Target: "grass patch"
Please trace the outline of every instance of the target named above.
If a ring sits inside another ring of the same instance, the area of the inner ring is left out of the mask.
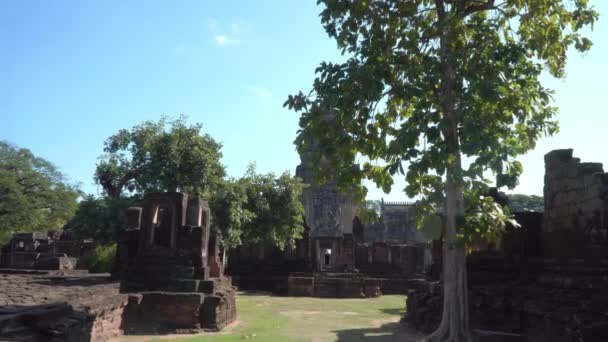
[[[170,341],[191,342],[205,342],[258,341],[270,342],[301,341],[414,341],[415,336],[406,330],[399,321],[404,312],[405,296],[389,295],[367,299],[330,299],[291,297],[279,297],[257,293],[238,293],[237,298],[237,306],[239,325],[224,332],[192,337],[172,337]],[[147,341],[160,341],[166,339],[156,338]]]

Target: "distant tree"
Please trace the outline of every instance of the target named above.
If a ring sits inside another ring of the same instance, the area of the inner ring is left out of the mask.
[[[106,140],[104,150],[96,169],[95,178],[96,182],[101,185],[108,196],[118,199],[124,191],[144,193],[154,191],[181,191],[202,196],[208,198],[210,193],[221,183],[226,171],[221,163],[221,145],[208,135],[201,133],[202,124],[188,125],[184,116],[170,122],[165,117],[157,122],[147,121],[128,130],[124,128]]]
[[[386,191],[392,187],[392,175],[405,174],[408,195],[422,197],[418,210],[428,216],[442,206],[441,223],[444,227],[443,314],[440,326],[428,339],[432,341],[472,341],[469,324],[465,244],[483,228],[504,227],[504,223],[481,228],[479,224],[498,223],[511,219],[492,199],[485,196],[489,181],[483,176],[489,172],[495,175],[497,187],[514,187],[524,167],[514,158],[534,148],[539,136],[556,133],[557,125],[552,119],[557,111],[551,104],[551,91],[541,85],[540,76],[544,69],[554,77],[564,77],[567,49],[588,50],[592,42],[578,32],[598,18],[587,0],[410,0],[362,1],[340,0],[319,0],[324,6],[320,16],[326,32],[335,39],[347,60],[342,63],[320,63],[311,93],[289,96],[286,105],[302,114],[296,143],[301,150],[315,144],[320,148],[315,163],[320,174],[328,168],[344,187],[361,184],[362,177],[370,179]],[[478,209],[466,211],[474,214],[465,219],[465,206]]]
[[[544,200],[543,196],[532,195],[518,194],[509,194],[508,197],[508,205],[512,213],[513,212],[526,212],[530,211],[537,212],[544,212]]]
[[[304,185],[300,179],[292,176],[287,172],[277,177],[273,173],[261,174],[256,173],[255,164],[250,164],[245,175],[238,180],[227,182],[222,190],[212,196],[211,205],[212,209],[213,225],[223,234],[225,246],[234,247],[243,244],[258,244],[277,247],[283,249],[289,246],[294,247],[297,239],[301,238],[304,229],[303,224],[304,209],[300,199]]]
[[[116,241],[117,233],[126,227],[126,209],[137,201],[138,197],[121,197],[117,198],[109,197],[96,197],[92,195],[88,195],[79,203],[75,214],[65,227],[74,232],[76,237],[82,239],[92,238],[97,242],[104,244],[108,244]]]
[[[210,206],[212,214],[212,227],[221,233],[222,245],[227,248],[234,248],[242,243],[241,237],[243,227],[254,219],[255,214],[246,208],[247,200],[247,192],[243,183],[237,180],[229,179],[220,185],[211,197]]]
[[[59,230],[73,216],[76,209],[79,192],[76,187],[67,183],[64,177],[53,164],[42,158],[34,156],[31,151],[0,141],[0,242],[4,242],[16,232]]]

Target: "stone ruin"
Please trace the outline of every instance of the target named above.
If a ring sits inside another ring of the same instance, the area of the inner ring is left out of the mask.
[[[144,334],[183,333],[219,330],[236,319],[235,293],[230,278],[223,275],[223,262],[219,255],[218,240],[209,228],[209,209],[205,201],[180,193],[157,193],[145,195],[142,207],[129,208],[127,227],[121,234],[118,244],[114,277],[104,274],[71,273],[31,269],[0,269],[0,340],[40,342],[44,341],[65,342],[111,341],[123,334]]]
[[[223,263],[219,256],[218,238],[210,231],[210,212],[207,203],[196,197],[192,197],[182,193],[154,193],[145,195],[142,208],[130,208],[128,217],[131,228],[125,231],[119,240],[117,252],[117,268],[122,280],[121,289],[126,292],[138,292],[129,297],[128,307],[132,331],[146,330],[152,327],[157,330],[173,331],[205,329],[210,330],[219,330],[236,319],[235,292],[231,285],[231,278],[223,276]],[[136,218],[141,218],[138,230]]]
[[[229,252],[227,271],[240,289],[271,291],[275,293],[294,296],[335,297],[371,297],[386,294],[405,293],[430,266],[430,247],[420,235],[414,224],[415,203],[382,203],[381,220],[377,224],[364,226],[357,216],[358,206],[352,193],[340,191],[334,178],[322,184],[315,181],[308,153],[301,153],[302,163],[297,167],[296,175],[309,185],[303,192],[302,200],[305,210],[305,231],[302,238],[296,242],[296,248],[284,251],[263,246],[241,246]]]
[[[510,228],[498,244],[475,252],[467,258],[471,326],[478,329],[499,331],[509,336],[509,341],[599,342],[608,340],[608,242],[608,173],[604,173],[600,163],[583,163],[577,158],[573,158],[571,149],[551,151],[545,155],[544,213],[534,212],[514,213],[521,226],[519,229]],[[431,279],[408,293],[406,322],[422,332],[429,332],[438,326],[441,317],[442,299],[441,281]]]
[[[79,240],[74,238],[69,230],[59,231],[52,230],[47,232],[15,233],[9,242],[0,249],[0,267],[10,269],[31,269],[65,271],[71,271],[77,268],[78,259],[90,251],[93,246],[93,242],[89,240]]]

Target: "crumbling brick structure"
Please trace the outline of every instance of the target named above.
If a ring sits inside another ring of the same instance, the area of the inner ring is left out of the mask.
[[[210,231],[210,212],[207,203],[198,198],[181,193],[154,193],[145,195],[142,209],[130,208],[128,216],[132,218],[131,229],[124,231],[121,237],[117,252],[117,272],[122,278],[121,289],[135,294],[130,296],[125,316],[128,321],[126,333],[145,332],[191,331],[200,329],[219,330],[236,318],[235,293],[231,285],[231,278],[223,276],[223,263],[219,255],[218,240]],[[138,217],[142,220],[136,223]]]
[[[578,158],[572,158],[572,149],[552,151],[545,155],[544,213],[516,213],[516,219],[523,226],[519,229],[510,229],[496,250],[480,251],[468,257],[469,295],[471,326],[486,330],[490,329],[510,333],[513,340],[565,342],[577,341],[588,342],[606,341],[608,337],[608,317],[605,312],[608,305],[608,242],[606,233],[608,226],[608,206],[606,201],[608,192],[608,177],[600,163],[581,163]],[[407,321],[419,330],[429,332],[438,326],[442,307],[441,282],[429,282],[408,294]]]
[[[603,167],[601,163],[581,163],[579,158],[573,158],[573,149],[551,151],[545,157],[545,185],[544,189],[545,203],[545,211],[543,229],[543,249],[545,258],[552,262],[563,263],[570,259],[577,259],[586,265],[597,265],[608,262],[608,203],[608,173],[603,173]]]
[[[0,249],[0,267],[12,269],[34,269],[57,270],[72,270],[76,268],[78,259],[92,249],[93,245],[93,241],[79,240],[75,239],[69,231],[63,231],[34,232],[26,233],[15,233],[10,241]]]

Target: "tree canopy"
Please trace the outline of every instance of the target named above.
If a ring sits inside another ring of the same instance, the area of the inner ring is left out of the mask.
[[[79,193],[77,187],[68,183],[62,173],[50,162],[34,155],[27,149],[19,148],[8,143],[0,141],[0,242],[4,242],[11,237],[13,233],[18,232],[57,230],[61,229],[72,216],[76,210]]]
[[[220,190],[212,196],[211,205],[213,217],[213,226],[222,233],[224,244],[229,247],[234,247],[241,244],[258,244],[270,246],[276,246],[281,249],[295,246],[295,241],[301,237],[304,229],[303,222],[304,210],[300,199],[304,186],[300,179],[292,176],[286,172],[277,177],[273,173],[261,174],[256,173],[255,164],[250,164],[245,175],[241,179],[228,181]]]
[[[146,192],[161,191],[180,191],[201,196],[210,202],[212,216],[212,228],[219,232],[224,246],[235,247],[241,244],[261,244],[277,246],[282,249],[288,246],[293,246],[303,231],[303,209],[300,198],[304,186],[300,180],[285,173],[277,177],[272,173],[258,174],[253,163],[241,179],[227,179],[221,162],[221,145],[207,134],[201,134],[202,124],[188,125],[184,116],[176,120],[170,121],[164,118],[157,122],[147,121],[128,130],[124,128],[106,140],[103,154],[97,166],[95,179],[104,189],[105,197],[99,198],[88,196],[82,201],[76,214],[69,226],[81,237],[91,237],[104,242],[111,242],[124,224],[124,212],[128,206],[136,204]]]
[[[339,0],[318,0],[324,7],[320,15],[322,24],[329,36],[335,39],[347,60],[342,63],[323,62],[317,69],[312,91],[289,96],[285,105],[301,113],[300,128],[296,143],[300,149],[306,149],[313,143],[321,147],[315,160],[318,170],[329,169],[338,173],[337,180],[345,186],[359,185],[363,178],[370,179],[386,191],[390,190],[395,175],[404,175],[407,182],[406,193],[411,197],[421,197],[419,213],[435,212],[441,206],[444,226],[444,304],[441,325],[429,340],[470,341],[464,241],[479,228],[475,223],[511,219],[484,196],[491,181],[486,176],[493,173],[497,187],[514,187],[523,169],[516,157],[534,148],[538,138],[558,132],[554,117],[557,111],[551,101],[552,91],[541,84],[540,77],[543,71],[555,77],[563,77],[569,47],[586,52],[592,43],[579,32],[595,22],[597,15],[587,0],[413,0],[361,1]],[[479,215],[465,220],[465,192],[468,211]],[[486,217],[487,209],[495,212]],[[332,162],[319,162],[323,158]]]
[[[109,244],[115,242],[119,232],[125,228],[126,224],[126,210],[129,206],[134,205],[139,197],[121,197],[117,198],[111,197],[96,197],[92,195],[87,195],[78,204],[77,210],[71,220],[67,223],[66,227],[75,233],[75,236],[82,239],[91,238],[100,243],[105,244]]]
[[[162,117],[158,122],[148,121],[134,127],[130,130],[123,129],[107,139],[105,143],[104,152],[97,166],[95,177],[96,182],[101,185],[108,196],[118,198],[125,190],[141,193],[156,191],[182,191],[207,197],[222,180],[225,174],[224,167],[221,163],[221,145],[207,134],[201,134],[202,124],[188,125],[184,116],[172,121]]]
[[[537,212],[544,212],[544,200],[543,196],[532,195],[518,194],[510,194],[508,197],[508,206],[512,212],[526,212],[530,211]]]

